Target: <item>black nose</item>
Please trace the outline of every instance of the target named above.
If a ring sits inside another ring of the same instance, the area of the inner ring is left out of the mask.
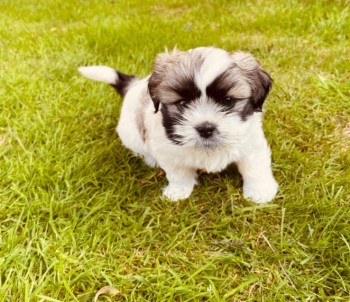
[[[206,138],[208,138],[212,136],[216,129],[216,126],[213,124],[209,122],[204,122],[206,123],[201,124],[196,127],[196,129],[201,137]]]

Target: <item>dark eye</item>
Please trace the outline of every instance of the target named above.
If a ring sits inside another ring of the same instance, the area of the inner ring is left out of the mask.
[[[224,97],[221,101],[224,105],[232,105],[234,103],[234,99],[232,97],[226,96],[228,97]]]

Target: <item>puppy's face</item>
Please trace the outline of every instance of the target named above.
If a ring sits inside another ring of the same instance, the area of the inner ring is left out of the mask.
[[[260,112],[271,87],[272,81],[269,75],[265,72],[251,55],[240,52],[231,55],[223,50],[209,47],[207,48],[198,48],[185,52],[175,51],[158,55],[148,86],[150,94],[155,106],[156,111],[160,110],[162,114],[164,127],[168,138],[175,144],[205,149],[213,149],[240,141],[247,134],[249,118],[256,112]]]

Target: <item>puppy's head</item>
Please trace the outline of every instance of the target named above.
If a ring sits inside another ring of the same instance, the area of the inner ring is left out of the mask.
[[[250,118],[257,112],[261,112],[263,104],[271,88],[272,82],[271,78],[261,67],[255,58],[246,53],[238,52],[231,55],[223,50],[211,47],[201,47],[184,52],[175,50],[170,53],[159,54],[154,65],[154,70],[149,80],[148,89],[156,110],[160,110],[163,117],[163,124],[168,138],[175,144],[211,149],[224,145],[234,144],[245,136]]]

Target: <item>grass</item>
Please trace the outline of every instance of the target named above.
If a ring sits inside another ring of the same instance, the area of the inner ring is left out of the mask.
[[[100,288],[109,286],[122,292],[116,296],[102,295],[97,301],[349,301],[350,291],[350,117],[350,18],[349,1],[192,1],[176,0],[114,1],[2,0],[0,7],[0,301],[91,301]],[[190,199],[176,203],[166,202],[159,195],[166,182],[160,169],[150,169],[123,147],[114,131],[121,102],[111,89],[79,77],[76,67],[87,64],[104,64],[117,67],[124,72],[146,75],[151,71],[153,59],[157,53],[176,46],[181,49],[213,44],[231,51],[239,49],[253,53],[274,78],[274,87],[265,106],[265,132],[273,151],[273,169],[280,186],[277,198],[269,205],[255,206],[242,198],[241,179],[234,166],[220,174],[200,175],[201,186],[196,188]]]

